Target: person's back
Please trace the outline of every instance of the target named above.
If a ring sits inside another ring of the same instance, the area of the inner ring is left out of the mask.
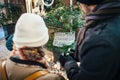
[[[64,80],[64,78],[58,74],[54,74],[49,71],[49,69],[47,69],[45,65],[35,61],[25,60],[18,59],[14,57],[9,57],[11,58],[7,59],[6,64],[6,71],[8,79],[9,80],[28,80],[30,79],[26,79],[36,73],[38,74],[34,75],[33,79],[31,78],[30,80],[36,79],[37,80]]]
[[[45,56],[48,54],[43,47],[47,42],[49,38],[48,31],[48,30],[42,18],[38,15],[33,14],[29,13],[25,13],[21,15],[21,16],[18,20],[15,27],[15,32],[13,36],[13,41],[14,43],[12,52],[10,53],[10,57],[6,60],[0,64],[0,69],[2,76],[0,75],[0,80],[5,80],[6,76],[7,78],[7,80],[66,80],[61,75],[57,74],[55,74],[51,73],[49,68],[49,64]]]
[[[79,57],[79,61],[81,61],[81,66],[79,67],[88,66],[84,68],[89,71],[87,71],[86,71],[84,75],[81,76],[82,79],[82,76],[85,80],[89,78],[84,76],[86,76],[88,72],[90,72],[90,75],[87,75],[93,80],[120,80],[120,70],[119,72],[120,64],[119,66],[120,62],[120,44],[120,26],[119,22],[120,20],[120,16],[117,16],[110,19],[103,20],[102,23],[96,23],[98,24],[94,27],[92,27],[88,26],[86,32],[84,34],[85,36],[83,40],[80,44],[78,42],[78,46],[77,48],[78,52],[77,56],[81,56]],[[98,74],[93,75],[95,71]]]
[[[85,18],[86,22],[84,26],[78,34],[77,40],[76,53],[75,55],[78,61],[80,61],[80,68],[77,66],[76,61],[71,58],[70,56],[66,57],[62,57],[61,56],[60,61],[62,65],[64,62],[64,66],[68,75],[68,78],[71,80],[120,80],[120,39],[120,0],[77,0],[80,2],[80,6],[86,14],[87,14]]]

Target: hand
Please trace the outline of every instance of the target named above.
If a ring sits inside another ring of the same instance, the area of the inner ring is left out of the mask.
[[[68,55],[66,56],[60,55],[59,61],[60,61],[61,66],[64,66],[66,62],[73,60],[73,58],[72,57]]]
[[[72,57],[74,60],[78,62],[79,61],[75,56],[75,50],[73,49],[69,49],[68,51],[68,55]]]

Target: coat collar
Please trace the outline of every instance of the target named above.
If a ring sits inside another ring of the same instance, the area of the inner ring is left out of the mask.
[[[22,60],[18,58],[12,57],[10,57],[10,60],[16,63],[28,65],[32,65],[39,66],[45,68],[46,68],[44,64],[34,61],[26,60]]]

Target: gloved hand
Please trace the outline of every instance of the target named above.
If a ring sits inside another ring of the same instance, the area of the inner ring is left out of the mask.
[[[64,66],[66,62],[73,60],[73,58],[71,56],[67,55],[63,56],[65,55],[60,55],[59,61],[60,61],[61,66]]]
[[[75,50],[73,49],[69,49],[68,52],[67,56],[68,55],[70,55],[75,61],[79,62],[79,61],[75,56]]]

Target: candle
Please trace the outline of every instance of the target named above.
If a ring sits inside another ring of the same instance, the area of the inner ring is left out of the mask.
[[[72,6],[73,2],[74,1],[70,0],[70,8]]]

